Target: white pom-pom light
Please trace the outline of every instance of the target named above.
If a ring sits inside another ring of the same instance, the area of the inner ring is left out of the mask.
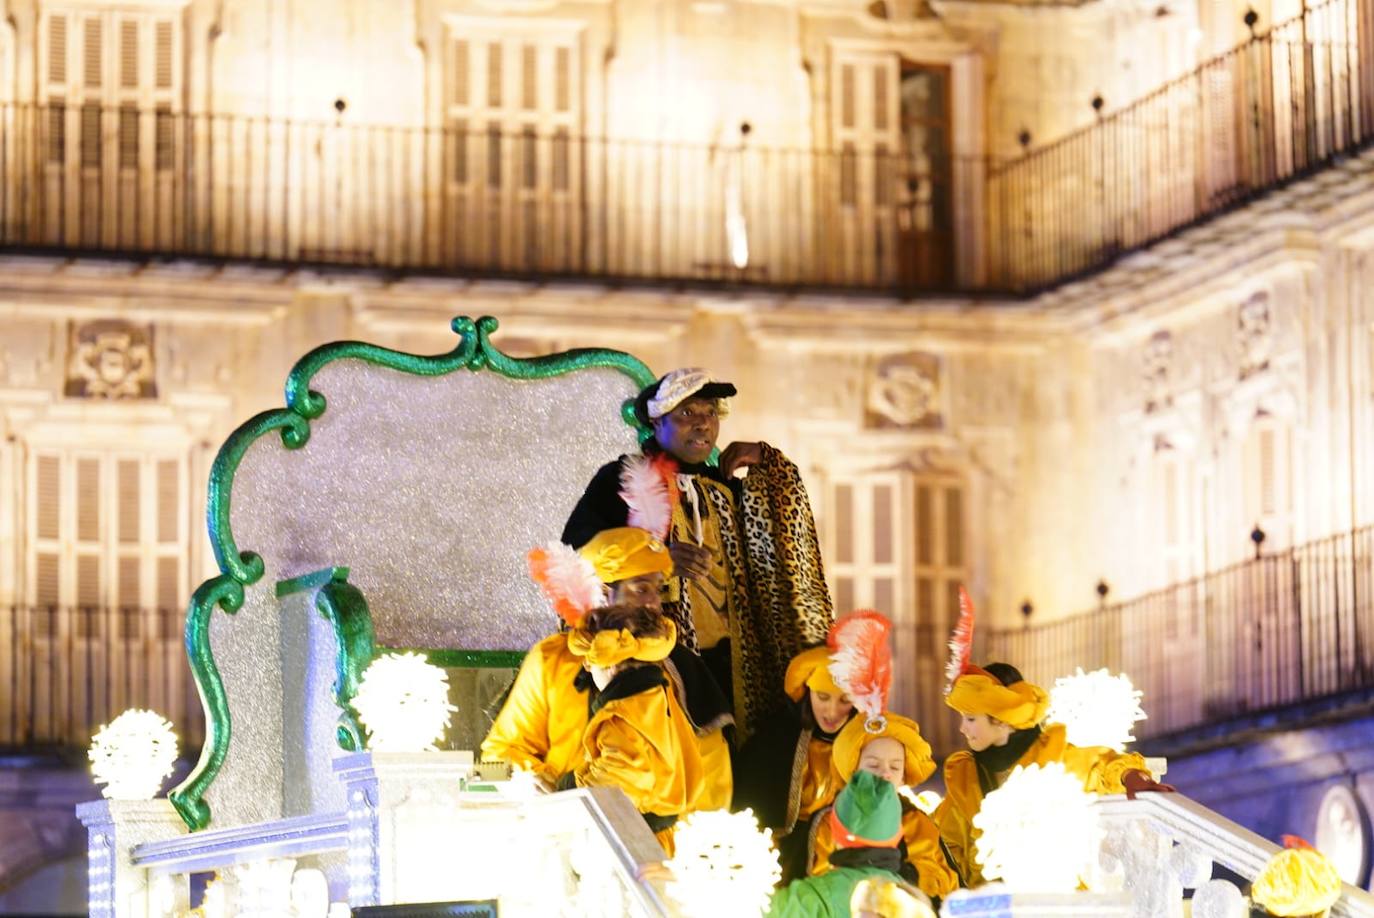
[[[1113,676],[1105,668],[1086,673],[1079,667],[1074,675],[1057,679],[1051,691],[1047,721],[1066,725],[1068,742],[1077,746],[1104,746],[1119,752],[1135,739],[1133,732],[1134,724],[1147,716],[1141,706],[1142,692],[1134,687],[1129,677],[1124,674]]]
[[[456,709],[448,700],[447,675],[443,669],[429,663],[419,653],[385,654],[374,660],[365,670],[352,704],[369,733],[369,748],[376,751],[403,752],[433,751],[447,728],[450,716]]]
[[[741,812],[707,811],[692,813],[678,823],[674,835],[675,855],[666,863],[674,878],[668,883],[668,892],[690,918],[756,918],[766,910],[774,887],[781,877],[778,855],[768,835],[761,831],[753,812],[747,809]]]
[[[177,740],[171,724],[156,712],[140,709],[129,709],[94,734],[88,753],[95,782],[104,785],[102,792],[106,798],[125,800],[150,800],[158,793],[162,784],[172,773],[177,755]]]
[[[1084,791],[1081,780],[1066,771],[1061,763],[1016,767],[1003,785],[985,798],[972,824],[982,832],[976,843],[976,857],[987,880],[1001,879],[1016,892],[1072,892],[1078,888],[1080,875],[1086,873],[1098,844],[1098,815],[1091,795]]]

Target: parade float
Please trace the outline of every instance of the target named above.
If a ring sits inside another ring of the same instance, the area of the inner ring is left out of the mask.
[[[555,538],[587,479],[609,458],[634,450],[641,435],[628,402],[655,377],[640,360],[621,352],[589,348],[523,360],[505,355],[491,340],[496,320],[455,318],[456,347],[424,357],[359,342],[327,344],[302,357],[287,377],[285,407],[251,417],[224,442],[210,472],[207,528],[220,573],[197,588],[187,610],[185,646],[205,710],[206,740],[195,768],[165,798],[149,799],[168,771],[168,739],[154,715],[112,725],[91,750],[108,797],[77,808],[89,834],[89,907],[95,918],[246,915],[341,916],[362,908],[390,915],[755,915],[775,874],[741,820],[704,818],[680,839],[678,861],[668,863],[643,819],[619,790],[600,788],[541,794],[530,780],[475,761],[473,752],[524,650],[557,624],[523,566],[527,549]],[[988,818],[988,853],[1000,883],[951,896],[942,914],[1170,918],[1184,915],[1243,918],[1249,887],[1280,848],[1178,794],[1077,798],[1050,774],[1024,776]],[[1374,918],[1374,897],[1346,885],[1330,914]],[[1041,844],[1027,844],[1027,826],[1039,826]]]

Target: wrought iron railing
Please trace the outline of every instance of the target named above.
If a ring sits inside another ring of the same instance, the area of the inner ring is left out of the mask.
[[[602,140],[562,132],[403,128],[182,113],[164,110],[19,104],[0,108],[0,246],[351,265],[483,275],[562,277],[875,289],[951,289],[959,285],[954,182],[972,190],[985,181],[980,161],[908,157],[875,150],[823,152]],[[978,236],[968,227],[968,254]]]
[[[1369,0],[1325,0],[1245,43],[1093,125],[989,172],[989,284],[1032,290],[1054,285],[1250,200],[1290,180],[1314,172],[1366,146],[1374,135],[1374,3]]]
[[[0,105],[0,247],[352,265],[473,275],[733,284],[890,292],[1033,292],[1089,271],[1363,148],[1374,133],[1374,0],[1327,0],[1091,126],[1015,160],[997,162],[937,152],[897,153],[883,147],[785,151],[747,144],[705,146],[601,139],[530,128],[510,132],[458,123],[436,128],[373,126],[52,102]]]
[[[356,265],[465,274],[835,288],[886,292],[1034,292],[1088,271],[1364,148],[1374,133],[1374,0],[1326,0],[1085,129],[1008,162],[938,152],[902,153],[883,147],[785,151],[746,144],[704,146],[602,139],[530,128],[509,132],[459,123],[437,128],[374,126],[53,102],[0,105],[0,247]]]
[[[1374,527],[1366,527],[1251,560],[1135,599],[1045,624],[989,632],[981,655],[1017,665],[1026,677],[1048,686],[1077,667],[1125,672],[1143,692],[1148,719],[1137,727],[1137,737],[1162,736],[1243,716],[1374,688]]]
[[[187,664],[183,633],[185,615],[183,609],[144,609],[140,608],[0,606],[0,747],[85,747],[99,726],[130,707],[152,708],[173,723],[185,750],[198,748],[204,735],[202,708]]]

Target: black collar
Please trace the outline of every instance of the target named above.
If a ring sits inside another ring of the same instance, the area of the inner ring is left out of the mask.
[[[1005,745],[990,747],[972,754],[978,769],[980,785],[985,795],[996,788],[996,775],[1013,767],[1040,736],[1042,730],[1038,725],[1031,728],[1014,731]]]
[[[661,668],[656,665],[638,665],[617,673],[597,696],[590,701],[589,712],[594,715],[611,701],[630,697],[667,684],[667,680]]]
[[[902,864],[902,855],[897,847],[856,847],[854,848],[838,848],[832,852],[829,858],[831,864],[836,867],[868,867],[882,869],[898,875]]]

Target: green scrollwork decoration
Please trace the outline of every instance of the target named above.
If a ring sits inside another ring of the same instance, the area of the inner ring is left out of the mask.
[[[217,605],[230,615],[237,612],[244,602],[244,586],[228,574],[222,574],[203,583],[194,593],[189,604],[185,632],[185,642],[192,673],[205,713],[206,735],[197,764],[187,779],[169,793],[169,800],[191,830],[202,828],[209,823],[210,812],[203,796],[222,766],[229,745],[230,717],[224,686],[212,654],[209,636],[210,615]]]
[[[356,695],[362,674],[375,656],[375,641],[372,621],[364,595],[357,587],[343,581],[331,581],[320,588],[316,595],[316,608],[333,627],[337,646],[334,697],[340,709],[337,737],[339,746],[346,751],[355,752],[363,749],[363,731],[350,702]]]
[[[285,390],[285,408],[263,412],[237,428],[224,443],[212,464],[208,487],[207,520],[212,550],[221,573],[197,588],[189,606],[185,635],[189,662],[206,712],[206,740],[193,772],[168,795],[192,831],[207,827],[212,814],[203,797],[222,767],[229,748],[232,726],[225,690],[209,644],[209,619],[215,605],[232,614],[244,603],[244,588],[258,582],[265,573],[265,562],[256,552],[239,550],[231,528],[232,485],[241,460],[257,439],[278,430],[285,449],[302,449],[310,441],[310,422],[325,413],[326,397],[309,386],[321,368],[337,360],[356,359],[414,375],[439,376],[461,369],[488,369],[511,378],[526,380],[547,378],[582,369],[601,367],[616,369],[643,388],[656,378],[645,364],[627,353],[604,349],[580,349],[534,358],[514,358],[502,353],[489,339],[500,323],[490,315],[476,320],[462,315],[450,323],[460,342],[450,351],[435,355],[416,355],[358,341],[333,342],[310,351],[296,363],[288,375]],[[371,624],[364,602],[324,597],[332,609],[362,610],[345,614],[346,629],[334,620],[340,651],[336,699],[349,718],[356,679],[371,658]],[[361,742],[356,721],[346,724],[341,720],[338,737],[341,744]],[[627,402],[622,408],[622,417],[641,439],[648,435]],[[354,619],[359,614],[367,619],[368,637],[364,638]]]

